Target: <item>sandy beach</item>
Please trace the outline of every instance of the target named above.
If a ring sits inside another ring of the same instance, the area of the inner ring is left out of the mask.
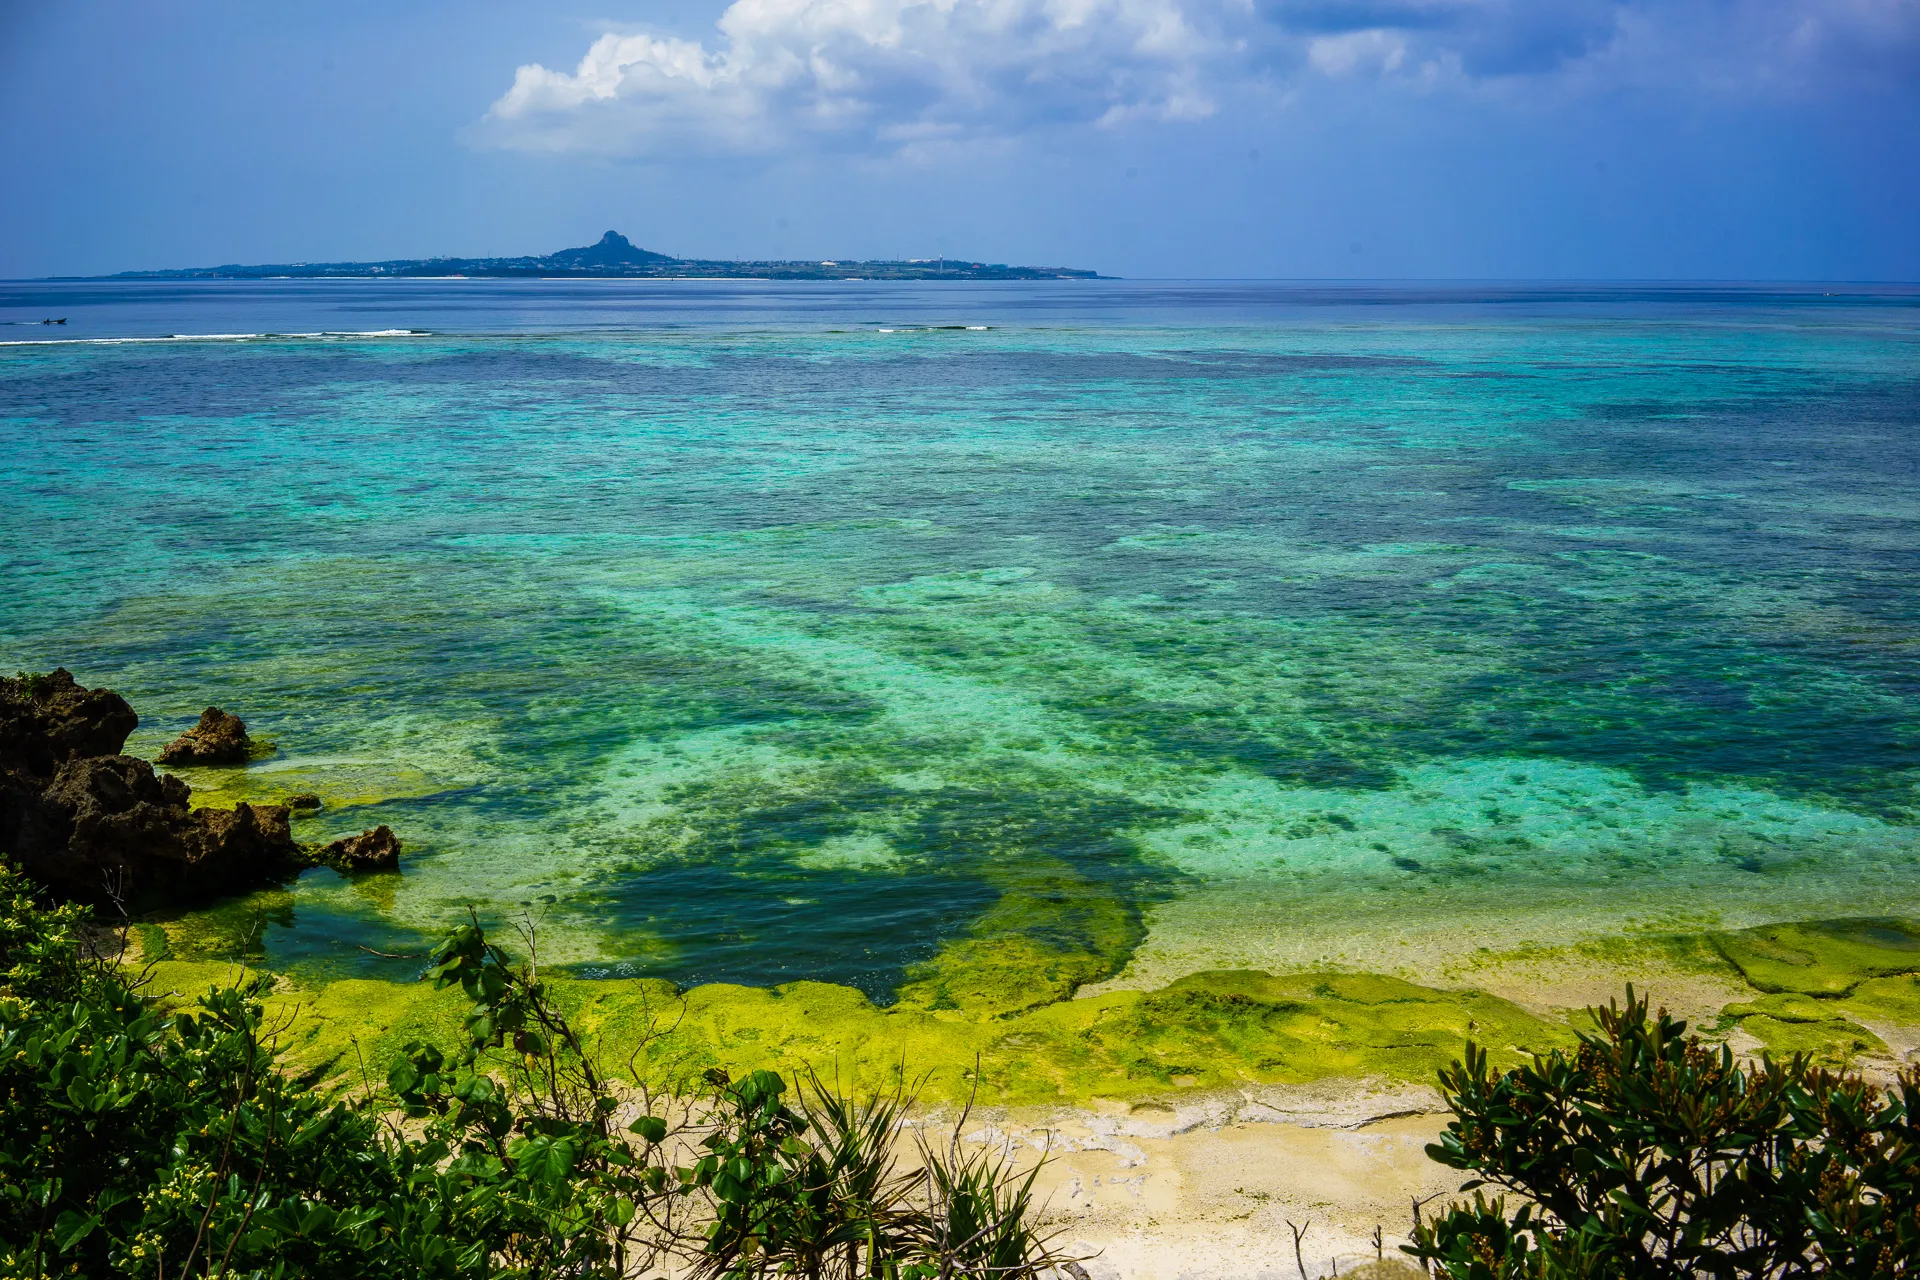
[[[1300,1253],[1309,1277],[1348,1273],[1377,1258],[1373,1232],[1380,1230],[1382,1255],[1392,1259],[1411,1225],[1412,1202],[1454,1191],[1462,1176],[1427,1159],[1423,1148],[1440,1134],[1446,1116],[1437,1092],[1423,1088],[1251,1089],[1236,1096],[1217,1096],[1177,1106],[997,1116],[967,1136],[1008,1146],[1026,1158],[1043,1150],[1049,1156],[1039,1182],[1046,1205],[1045,1219],[1094,1280],[1267,1280],[1298,1275],[1288,1223],[1305,1227]]]

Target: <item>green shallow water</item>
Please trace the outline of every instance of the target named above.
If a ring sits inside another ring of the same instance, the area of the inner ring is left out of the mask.
[[[317,791],[327,807],[296,830],[310,840],[389,823],[408,843],[404,874],[346,881],[331,873],[172,923],[178,947],[250,947],[272,964],[319,973],[412,976],[423,936],[471,905],[493,921],[533,915],[545,957],[581,974],[766,985],[808,977],[947,1008],[992,985],[1155,984],[1201,968],[1345,965],[1416,974],[1446,950],[1644,928],[1913,912],[1920,883],[1920,351],[1912,307],[1811,314],[1731,305],[1708,314],[1436,311],[1415,301],[1354,316],[1192,324],[1171,305],[1142,318],[919,332],[798,324],[134,346],[82,344],[0,350],[0,453],[11,498],[0,521],[0,665],[72,670],[127,694],[144,716],[129,751],[150,755],[211,702],[238,713],[279,752],[248,769],[185,774],[208,803]]]

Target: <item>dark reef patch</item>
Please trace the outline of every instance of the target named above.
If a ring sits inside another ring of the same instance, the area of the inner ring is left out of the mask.
[[[1083,980],[1115,972],[1144,935],[1142,907],[1166,893],[1177,875],[1147,856],[1127,832],[1179,816],[1173,811],[1073,788],[988,791],[959,786],[907,791],[860,769],[824,770],[807,785],[708,784],[680,790],[673,818],[658,820],[639,842],[646,859],[629,872],[601,875],[590,894],[594,912],[609,928],[654,939],[660,952],[624,961],[619,970],[691,983],[722,982],[768,985],[803,978],[853,985],[881,1004],[948,947],[965,941],[1018,941],[1036,954],[1085,957]],[[857,843],[836,863],[834,841]]]

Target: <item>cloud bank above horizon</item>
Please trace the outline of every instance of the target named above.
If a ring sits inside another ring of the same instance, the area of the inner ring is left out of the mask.
[[[517,0],[346,0],[266,6],[223,0],[159,7],[126,0],[0,7],[0,114],[11,123],[4,173],[23,197],[0,207],[0,276],[62,275],[215,263],[508,255],[590,242],[611,225],[649,247],[687,257],[824,259],[934,256],[1085,266],[1128,277],[1920,280],[1920,0],[609,0],[596,26]]]
[[[720,16],[712,44],[646,30],[609,30],[594,40],[571,73],[527,62],[473,131],[482,145],[517,150],[641,157],[764,154],[801,147],[894,154],[944,142],[1005,138],[1054,127],[1113,129],[1140,123],[1192,123],[1223,114],[1282,110],[1318,86],[1341,82],[1417,94],[1534,95],[1629,91],[1796,98],[1920,78],[1920,0],[1355,0],[737,0]]]

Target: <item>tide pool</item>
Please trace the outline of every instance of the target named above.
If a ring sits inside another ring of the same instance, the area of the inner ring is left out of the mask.
[[[331,872],[167,923],[177,947],[329,975],[412,977],[430,934],[471,907],[491,922],[532,921],[543,959],[580,975],[768,985],[810,978],[933,1009],[1011,1006],[1216,968],[1341,966],[1420,977],[1452,952],[1650,929],[1915,913],[1920,879],[1920,306],[1914,294],[1738,291],[1327,289],[1235,286],[612,286],[437,282],[207,288],[0,286],[0,314],[78,311],[77,338],[356,330],[370,335],[0,346],[0,667],[71,670],[123,693],[143,715],[129,751],[149,757],[215,702],[279,748],[250,769],[181,771],[206,804],[316,792],[326,804],[295,836],[318,841],[387,822],[407,841],[402,874],[347,881]]]

